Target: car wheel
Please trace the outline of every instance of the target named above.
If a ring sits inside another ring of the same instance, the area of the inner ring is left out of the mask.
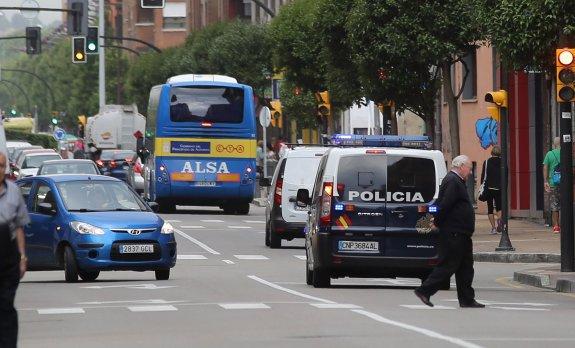
[[[79,275],[82,280],[85,281],[93,281],[97,279],[100,273],[100,271],[79,271]]]
[[[170,269],[164,269],[160,270],[156,270],[155,272],[155,276],[156,280],[168,280],[170,276]]]
[[[237,205],[236,213],[239,215],[248,215],[250,210],[250,203],[242,203]]]
[[[273,225],[270,224],[270,247],[273,249],[281,248],[281,245],[282,241],[280,236],[274,230]]]
[[[269,225],[270,224],[266,223],[265,232],[265,244],[268,248],[270,245],[270,232]]]
[[[77,264],[73,250],[67,245],[64,250],[64,260],[65,280],[68,282],[78,282],[78,269]]]
[[[306,252],[306,281],[307,285],[313,285],[313,271],[311,265],[311,260],[308,254],[307,249]]]

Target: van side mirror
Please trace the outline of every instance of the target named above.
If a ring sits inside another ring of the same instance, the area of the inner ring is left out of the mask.
[[[271,179],[269,178],[262,178],[264,177],[260,178],[259,185],[262,187],[270,187],[271,185]]]
[[[54,205],[50,203],[40,203],[38,206],[39,211],[41,214],[48,215],[56,215],[57,213]]]
[[[304,208],[310,205],[310,201],[309,192],[307,189],[299,189],[297,192],[296,199],[296,203],[298,207]]]

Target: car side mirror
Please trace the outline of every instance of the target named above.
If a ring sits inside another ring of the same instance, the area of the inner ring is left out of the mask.
[[[269,178],[260,178],[259,185],[262,187],[270,187],[271,185],[271,179]]]
[[[54,205],[50,203],[40,203],[38,206],[40,214],[41,213],[47,215],[56,215],[56,213],[57,213]]]
[[[306,189],[299,189],[297,192],[296,199],[296,203],[298,207],[304,208],[308,206],[309,206],[310,202],[309,191]]]
[[[152,209],[153,212],[157,213],[159,210],[159,204],[155,202],[148,202],[148,206]]]

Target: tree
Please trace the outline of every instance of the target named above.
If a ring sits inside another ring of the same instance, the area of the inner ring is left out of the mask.
[[[462,91],[454,94],[451,76],[451,66],[457,62],[463,62],[462,58],[476,49],[476,45],[484,37],[477,13],[480,1],[474,0],[430,0],[423,2],[404,0],[385,0],[376,2],[365,0],[355,0],[346,27],[367,97],[376,101],[391,97],[400,108],[408,108],[421,115],[432,115],[433,101],[437,93],[436,72],[440,69],[442,73],[442,80],[449,108],[449,118],[452,156],[459,155],[459,127],[457,101]]]

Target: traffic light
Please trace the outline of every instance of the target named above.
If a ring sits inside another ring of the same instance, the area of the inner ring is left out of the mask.
[[[271,115],[271,125],[275,127],[282,128],[283,123],[282,110],[282,106],[280,101],[278,100],[272,100],[271,102],[270,100],[271,109],[270,107]]]
[[[17,111],[15,106],[12,106],[10,112],[11,116],[15,116],[17,115]]]
[[[51,122],[52,122],[53,125],[57,125],[58,123],[58,119],[56,118],[52,118]]]
[[[99,50],[99,34],[98,27],[89,27],[88,29],[88,33],[86,37],[86,54],[98,54]]]
[[[498,90],[500,91],[496,91],[488,92],[485,96],[485,101],[487,102],[496,104],[498,108],[507,108],[508,106],[507,92],[504,90]]]
[[[329,93],[328,91],[324,91],[322,92],[318,92],[316,93],[316,97],[318,104],[317,110],[318,114],[318,116],[323,117],[328,117],[331,113],[331,106],[329,97]]]
[[[41,54],[41,27],[26,27],[26,54]]]
[[[72,37],[72,62],[75,63],[85,63],[87,62],[87,58],[85,50],[85,46],[86,38],[84,37]]]
[[[67,12],[67,30],[69,35],[87,35],[88,29],[88,0],[68,0],[68,7],[67,9],[71,12]]]
[[[556,77],[557,93],[556,98],[557,102],[571,102],[575,101],[575,49],[569,48],[556,49]]]
[[[165,0],[141,0],[141,8],[164,8],[165,4]]]

